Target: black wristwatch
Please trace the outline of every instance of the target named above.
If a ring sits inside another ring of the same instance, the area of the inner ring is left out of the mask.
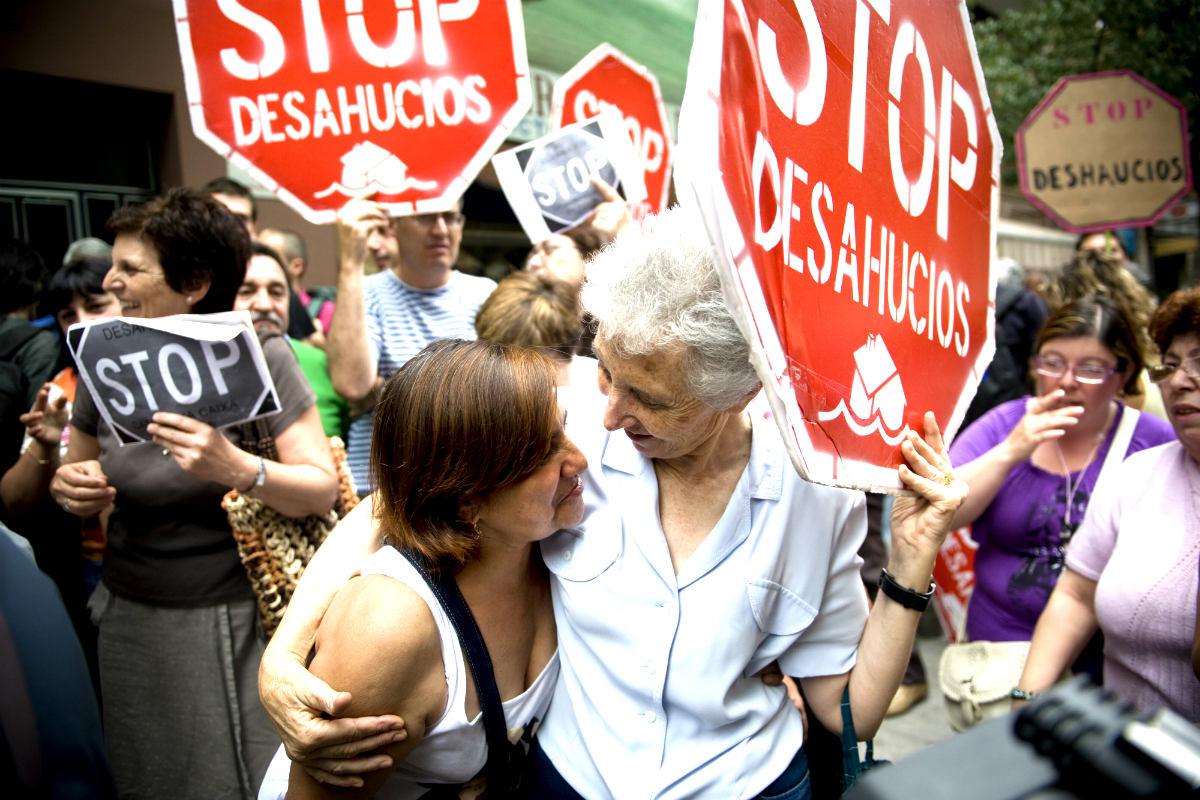
[[[881,570],[879,585],[879,590],[888,597],[906,608],[920,612],[924,611],[936,588],[934,583],[931,579],[927,593],[923,593],[901,586],[886,569]]]

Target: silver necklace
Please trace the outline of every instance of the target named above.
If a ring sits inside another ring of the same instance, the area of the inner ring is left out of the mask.
[[[1063,470],[1066,487],[1066,506],[1064,514],[1064,531],[1069,531],[1071,524],[1071,512],[1075,496],[1103,441],[1107,430],[1097,438],[1097,439],[1084,464],[1079,471],[1079,477],[1072,483],[1071,474],[1058,441],[1054,442],[1056,452]]]

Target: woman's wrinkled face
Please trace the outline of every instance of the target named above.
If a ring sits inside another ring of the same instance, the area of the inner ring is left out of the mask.
[[[478,506],[478,523],[493,539],[519,545],[543,539],[557,531],[578,525],[584,514],[582,474],[587,467],[587,459],[565,434],[561,423],[555,435],[555,446],[548,460],[521,482],[493,493]],[[559,418],[565,423],[565,415]]]
[[[572,239],[562,234],[555,234],[534,245],[526,261],[526,268],[536,273],[544,272],[575,286],[581,286],[584,277],[585,263],[583,256]]]
[[[177,292],[168,285],[156,250],[146,240],[132,234],[119,234],[114,242],[112,256],[114,264],[104,279],[103,288],[118,298],[122,316],[152,318],[189,312],[192,304],[185,294]]]
[[[1178,438],[1195,460],[1200,461],[1200,380],[1192,377],[1189,372],[1200,374],[1200,334],[1188,333],[1173,338],[1163,356],[1163,365],[1186,366],[1175,370],[1171,376],[1159,384],[1165,409],[1176,432]]]
[[[1095,337],[1064,337],[1047,340],[1036,355],[1066,369],[1060,377],[1052,377],[1036,371],[1036,376],[1039,395],[1045,395],[1057,389],[1065,391],[1061,406],[1084,406],[1084,417],[1106,415],[1112,402],[1120,392],[1128,377],[1129,367],[1122,371],[1116,371],[1119,359]],[[1100,383],[1089,383],[1078,380],[1081,367],[1086,372],[1090,368],[1113,369]]]
[[[84,322],[100,318],[118,316],[121,312],[120,305],[116,297],[107,291],[95,294],[85,295],[75,294],[69,304],[57,312],[56,319],[64,335],[72,324]]]
[[[621,357],[599,337],[593,345],[599,364],[598,376],[599,388],[608,397],[603,422],[609,431],[622,430],[642,455],[656,459],[671,459],[691,455],[721,430],[730,412],[711,408],[688,390],[684,368],[685,355],[683,350],[666,350],[646,356]]]

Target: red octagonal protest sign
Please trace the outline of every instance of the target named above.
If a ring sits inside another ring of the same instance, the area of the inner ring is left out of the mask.
[[[680,122],[678,185],[697,201],[718,249],[723,283],[748,338],[774,414],[799,472],[810,480],[857,488],[896,489],[901,442],[908,430],[923,431],[923,413],[931,409],[948,436],[957,428],[993,351],[992,270],[1001,147],[963,2],[845,2],[841,0],[702,0]]]
[[[530,97],[520,0],[395,0],[301,1],[289,3],[242,0],[175,0],[176,23],[194,133],[213,149],[247,171],[311,222],[329,222],[350,197],[372,193],[396,214],[445,209],[458,198],[529,107]]]
[[[635,151],[644,170],[647,199],[643,207],[633,209],[637,217],[665,209],[669,196],[673,149],[664,105],[656,78],[648,69],[605,42],[597,47],[554,83],[550,125],[557,128],[594,117],[607,107],[613,105],[621,114]]]

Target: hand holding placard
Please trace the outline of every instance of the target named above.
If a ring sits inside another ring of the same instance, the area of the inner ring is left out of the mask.
[[[505,195],[527,236],[535,243],[574,227],[600,212],[608,229],[600,232],[611,237],[629,214],[624,203],[635,204],[645,199],[645,186],[631,146],[615,112],[609,111],[594,119],[563,128],[537,140],[499,153],[492,160]],[[607,206],[614,202],[620,206]]]
[[[632,220],[629,206],[617,191],[598,176],[592,176],[591,183],[605,199],[595,206],[591,221],[591,227],[603,236],[606,243],[612,241]]]
[[[182,413],[219,429],[280,411],[279,401],[247,311],[200,315],[180,315],[149,319],[114,317],[73,325],[67,336],[82,379],[97,408],[122,445],[151,439],[147,428],[155,411]]]
[[[155,444],[163,448],[185,472],[200,480],[210,481],[233,488],[243,488],[253,481],[257,469],[255,456],[239,448],[212,426],[181,414],[157,412],[146,429]]]
[[[336,221],[339,250],[339,269],[355,269],[360,271],[364,268],[369,251],[369,240],[373,231],[381,228],[385,230],[390,229],[391,221],[381,206],[364,195],[350,201],[338,211]]]

